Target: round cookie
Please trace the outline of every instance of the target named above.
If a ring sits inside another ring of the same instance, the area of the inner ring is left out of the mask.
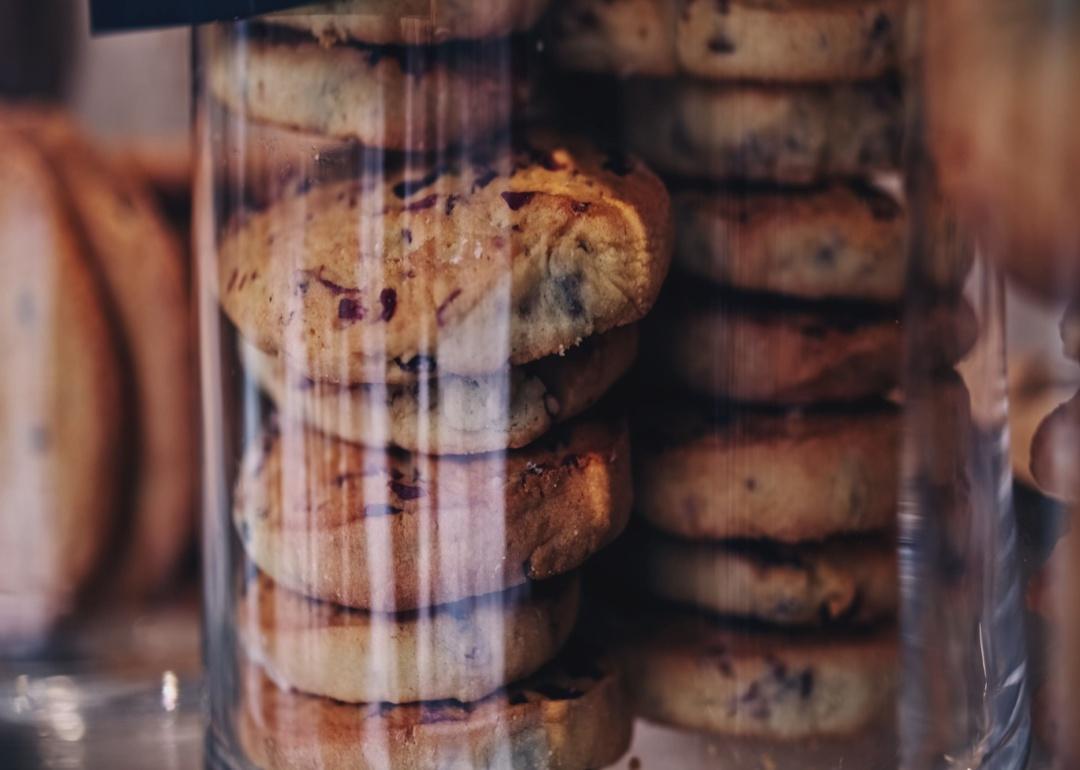
[[[249,558],[275,581],[308,596],[347,606],[383,611],[399,611],[448,603],[569,572],[623,531],[630,512],[629,439],[620,420],[568,422],[532,446],[511,452],[462,457],[415,455],[366,449],[287,423],[281,432],[269,430],[251,444],[243,460],[234,500],[234,517]]]
[[[99,564],[113,530],[120,480],[116,465],[123,448],[123,373],[102,289],[77,235],[77,226],[63,202],[63,194],[41,152],[14,131],[0,125],[0,358],[4,363],[4,386],[0,395],[0,583],[0,645],[33,645],[40,641],[58,617],[72,610],[79,593]]]
[[[471,47],[454,46],[389,48],[348,46],[324,47],[308,36],[285,29],[260,28],[241,38],[221,32],[210,41],[206,55],[206,77],[209,94],[231,110],[253,120],[392,151],[427,152],[483,140],[510,126],[517,84],[511,72],[509,48],[503,42]]]
[[[790,546],[764,541],[704,543],[651,535],[643,545],[643,574],[649,591],[659,598],[685,605],[693,606],[724,616],[750,618],[774,624],[809,624],[838,622],[862,624],[894,616],[899,606],[896,543],[886,536],[834,539],[824,543]]]
[[[381,704],[353,705],[282,690],[250,663],[244,668],[244,687],[237,717],[240,742],[249,759],[262,770],[290,770],[315,766],[323,770],[443,770],[447,768],[555,768],[562,770],[587,770],[611,765],[628,749],[633,722],[617,671],[606,662],[569,649],[559,659],[535,675],[481,701],[465,704],[450,701],[389,706]]]
[[[301,691],[350,703],[405,703],[440,700],[473,701],[484,698],[502,686],[531,675],[556,656],[569,637],[577,617],[580,594],[577,578],[547,581],[500,594],[493,594],[431,609],[390,615],[353,610],[312,600],[275,585],[260,574],[249,582],[238,611],[238,626],[248,657],[261,663],[275,681]]]
[[[626,681],[640,717],[664,724],[725,735],[793,740],[811,737],[844,736],[879,723],[893,711],[898,673],[895,630],[797,632],[749,630],[678,612],[658,612],[638,619],[639,627],[617,653],[627,669],[636,673]]]
[[[1032,439],[1030,468],[1036,482],[1043,491],[1060,499],[1072,501],[1080,500],[1080,470],[1077,466],[1077,450],[1080,445],[1080,393],[1060,405],[1043,420]]]
[[[502,37],[532,28],[548,5],[548,0],[441,0],[436,3],[426,0],[330,0],[259,18],[268,24],[285,26],[309,32],[325,45],[350,41],[381,45],[422,45],[453,40]]]
[[[1080,90],[1080,5],[1045,0],[1017,3],[1007,0],[958,0],[925,5],[921,62],[925,94],[926,144],[934,159],[935,175],[945,194],[978,231],[982,249],[1020,283],[1048,298],[1074,297],[1080,280],[1080,224],[1075,203],[1080,197],[1080,101],[1074,97]]]
[[[799,86],[756,84],[712,84],[708,82],[648,80],[626,84],[626,113],[634,118],[626,122],[627,145],[659,171],[694,179],[741,180],[805,185],[833,177],[860,177],[898,168],[902,142],[902,109],[898,89],[891,84]]]
[[[327,434],[372,447],[391,445],[407,450],[435,454],[471,454],[525,446],[543,435],[554,425],[578,415],[597,402],[631,366],[637,353],[637,327],[633,324],[589,339],[563,356],[553,356],[487,376],[472,378],[449,376],[402,385],[354,385],[346,387],[318,383],[285,371],[280,361],[244,343],[242,351],[246,367],[262,385],[285,418],[297,417]]]
[[[649,350],[669,365],[671,375],[690,389],[714,397],[752,403],[801,404],[856,401],[888,392],[899,384],[906,338],[897,312],[886,308],[831,308],[819,311],[805,306],[773,304],[758,298],[721,298],[686,304],[677,312],[664,316]],[[979,332],[973,309],[963,299],[955,304],[938,304],[923,321],[929,343],[919,349],[925,363],[940,366],[952,365],[970,351]]]
[[[637,511],[657,529],[690,539],[766,538],[787,543],[821,540],[837,534],[875,532],[895,527],[898,486],[901,420],[898,410],[890,405],[835,411],[775,413],[734,411],[718,416],[706,406],[685,404],[654,404],[638,410],[634,428],[635,503]]]
[[[566,351],[586,337],[637,321],[651,308],[669,266],[672,238],[669,200],[663,183],[636,161],[551,136],[535,136],[512,151],[498,147],[493,157],[443,165],[420,164],[374,183],[370,179],[319,186],[233,224],[219,248],[220,296],[224,309],[246,338],[266,353],[282,353],[292,370],[316,380],[341,383],[408,382],[437,373],[485,374]]]
[[[677,240],[674,263],[686,273],[725,287],[747,291],[772,293],[808,299],[847,299],[897,304],[903,297],[907,281],[907,213],[892,195],[868,184],[834,183],[822,187],[784,190],[754,189],[687,190],[674,196]],[[930,278],[943,289],[955,289],[969,272],[974,256],[974,249],[953,244],[942,236],[939,271]]]
[[[134,375],[133,412],[126,428],[134,439],[135,453],[130,464],[130,508],[124,523],[123,553],[113,567],[109,578],[123,593],[145,596],[159,589],[172,576],[182,555],[191,547],[194,529],[195,485],[195,395],[190,385],[194,378],[186,268],[179,244],[158,210],[149,191],[137,176],[114,166],[59,115],[33,117],[24,116],[24,135],[45,149],[55,173],[64,186],[66,199],[81,225],[90,258],[100,275],[122,328],[121,345]],[[147,313],[147,298],[153,298],[153,312]]]
[[[670,76],[684,74],[704,79],[800,82],[818,82],[873,79],[894,71],[898,64],[899,32],[903,25],[903,3],[898,0],[843,0],[825,3],[802,0],[763,3],[758,0],[684,0],[573,0],[562,7],[556,19],[557,33],[553,41],[558,62],[566,69],[623,75]]]

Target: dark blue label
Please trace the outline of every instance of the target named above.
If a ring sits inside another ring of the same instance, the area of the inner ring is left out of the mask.
[[[238,19],[305,4],[299,0],[90,0],[92,31],[96,34],[119,30],[196,24],[221,20]]]

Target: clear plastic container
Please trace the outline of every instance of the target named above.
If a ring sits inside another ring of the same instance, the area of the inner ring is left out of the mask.
[[[921,149],[922,123],[907,120],[906,8],[891,0],[823,4],[647,0],[386,4],[358,0],[203,27],[197,32],[196,223],[204,437],[206,595],[212,765],[233,768],[831,768],[960,767],[961,758],[999,756],[1015,767],[1027,748],[1026,688],[1006,456],[1002,316],[997,273],[980,257],[926,170],[925,151],[904,162],[905,143]],[[987,668],[973,666],[973,623]]]

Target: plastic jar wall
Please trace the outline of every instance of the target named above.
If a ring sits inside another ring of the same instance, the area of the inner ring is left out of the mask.
[[[919,161],[903,194],[906,4],[890,0],[827,4],[646,0],[385,4],[358,0],[202,28],[198,34],[196,235],[200,276],[211,760],[223,767],[295,768],[898,767],[939,767],[1001,729],[1026,749],[1026,731],[985,710],[981,690],[957,710],[956,740],[934,745],[918,729],[934,715],[932,663],[970,684],[998,682],[965,660],[928,658],[940,606],[918,601],[945,589],[940,569],[966,556],[994,564],[952,584],[956,626],[993,617],[994,677],[1020,677],[1013,702],[1026,704],[1015,587],[1004,547],[1012,533],[1001,465],[1003,348],[996,272],[980,261]],[[982,536],[950,562],[932,522]]]

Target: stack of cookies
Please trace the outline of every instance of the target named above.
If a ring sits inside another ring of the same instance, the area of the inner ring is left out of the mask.
[[[508,118],[507,70],[483,69],[461,73],[460,93],[450,70],[401,71],[409,86],[386,79],[388,68],[494,46],[494,41],[420,46],[410,35],[420,21],[381,13],[270,17],[239,51],[217,50],[206,63],[212,73],[229,60],[249,69],[246,78],[211,80],[216,98],[280,139],[300,127],[325,147],[347,138],[380,163],[301,181],[285,196],[239,212],[223,230],[217,249],[218,299],[239,339],[242,371],[265,393],[262,425],[249,433],[232,500],[233,520],[249,564],[236,614],[245,673],[236,726],[246,754],[262,768],[604,767],[627,747],[632,720],[611,664],[569,639],[578,615],[579,583],[573,572],[626,527],[632,498],[628,429],[610,404],[596,404],[635,361],[638,322],[653,306],[667,272],[673,242],[666,187],[638,161],[573,139],[535,131],[493,138]],[[518,24],[488,16],[494,6],[523,13],[537,3],[498,3],[425,6],[419,17],[454,37],[502,34]],[[394,120],[418,118],[406,105],[416,89],[428,88],[434,102],[428,126],[394,127]],[[272,163],[296,143],[275,142]]]
[[[59,632],[58,624],[95,610],[156,596],[173,578],[194,540],[194,448],[187,271],[184,255],[142,176],[117,163],[60,111],[0,106],[0,364],[4,373],[0,414],[0,650],[26,652],[53,643],[66,647],[77,635]]]
[[[755,741],[836,741],[832,762],[872,767],[891,758],[888,741],[860,740],[890,720],[896,664],[892,624],[899,601],[894,554],[900,443],[899,409],[885,398],[899,383],[905,340],[899,321],[907,282],[908,213],[881,178],[899,167],[902,122],[896,73],[903,2],[871,0],[838,3],[687,0],[571,0],[561,10],[554,46],[562,67],[607,76],[624,95],[625,140],[667,175],[676,214],[676,270],[645,337],[646,383],[634,430],[636,508],[644,522],[636,539],[635,570],[658,603],[621,626],[639,714],[661,723]],[[972,256],[943,222],[931,241],[942,250],[931,292],[946,299],[931,304],[924,325],[938,330],[920,352],[933,367],[955,363],[974,342],[974,318],[955,298]],[[855,743],[880,749],[878,758],[845,753]]]

